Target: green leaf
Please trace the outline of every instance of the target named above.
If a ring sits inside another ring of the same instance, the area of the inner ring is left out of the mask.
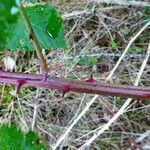
[[[9,28],[10,30],[11,25],[12,25],[17,21],[18,13],[18,9],[16,5],[15,0],[0,0],[0,50],[3,50],[5,48],[7,39],[9,35],[8,32]]]
[[[116,49],[117,48],[117,44],[113,39],[110,44],[111,44],[111,47],[112,49]]]
[[[37,134],[33,132],[31,132],[31,131],[27,133],[24,138],[24,143],[22,145],[22,149],[25,150],[42,150],[40,149],[44,150],[47,150],[46,146],[45,145],[45,144],[41,138],[39,138]]]
[[[33,28],[35,34],[39,42],[41,47],[45,49],[54,48],[66,48],[66,46],[64,38],[64,31],[63,22],[61,17],[55,9],[55,8],[47,4],[43,5],[37,4],[39,5],[36,5],[24,8],[26,9],[26,13],[30,21]],[[14,26],[12,26],[11,31],[11,36],[8,41],[7,47],[10,49],[15,50],[21,49],[22,50],[34,50],[26,28],[22,17],[20,14],[17,24]]]
[[[53,9],[51,12],[51,17],[50,15],[48,24],[46,28],[47,29],[47,33],[54,39],[58,37],[59,32],[62,25],[62,21],[63,22],[61,17],[57,14],[56,13]]]
[[[13,126],[15,125],[8,127],[10,126],[4,125],[0,125],[0,149],[3,150],[47,150],[47,149],[44,142],[43,141],[36,133],[32,132],[31,131],[26,134],[24,133],[19,129],[18,130],[16,126]]]
[[[95,65],[93,64],[97,64],[97,58],[95,57],[91,57],[90,59],[89,57],[90,64]]]
[[[22,143],[20,142],[23,141],[23,136],[22,132],[15,127],[16,126],[9,127],[5,125],[1,125],[0,128],[0,140],[1,150],[13,150],[13,146],[15,149],[15,147],[19,150],[19,147],[20,149]]]
[[[145,21],[149,21],[150,19],[150,6],[146,6],[145,8],[144,6],[144,13],[143,18]]]
[[[89,65],[89,59],[85,57],[86,58],[80,58],[80,60],[78,62],[79,65]]]
[[[97,58],[95,57],[86,58],[88,57],[83,57],[79,59],[78,64],[81,65],[86,65],[84,66],[88,65],[92,65],[97,64]]]

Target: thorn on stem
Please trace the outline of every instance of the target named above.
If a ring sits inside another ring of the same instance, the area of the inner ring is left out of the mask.
[[[150,94],[142,94],[143,97],[150,98]]]
[[[59,90],[62,94],[61,98],[62,97],[63,98],[64,97],[66,93],[70,91],[70,87],[69,86],[65,86],[60,90]]]
[[[17,80],[16,87],[15,91],[14,96],[16,96],[20,89],[22,85],[26,83],[26,80]]]
[[[92,83],[97,83],[97,80],[94,79],[92,73],[91,76],[89,79],[85,80],[85,82]]]

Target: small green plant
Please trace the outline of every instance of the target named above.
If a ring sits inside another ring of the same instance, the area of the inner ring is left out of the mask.
[[[116,49],[117,48],[117,44],[113,39],[110,44],[110,45],[112,49]]]
[[[143,13],[144,11],[143,19],[146,21],[150,20],[150,6],[145,6],[144,9]]]
[[[78,64],[81,65],[92,65],[97,64],[97,58],[95,57],[91,57],[87,58],[85,57],[81,57],[79,60]]]

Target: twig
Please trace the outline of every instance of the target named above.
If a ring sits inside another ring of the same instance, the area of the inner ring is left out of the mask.
[[[135,111],[143,109],[144,110],[145,109],[146,110],[149,106],[150,108],[150,104],[148,105],[146,105],[142,107],[130,109],[129,110],[125,110],[125,113]]]
[[[141,7],[150,6],[150,2],[137,1],[133,0],[87,0],[90,2],[101,3],[114,4],[128,6],[130,5],[136,7]]]
[[[30,79],[22,78],[23,79],[17,77],[18,74],[16,74],[16,78],[14,77],[15,75],[15,73],[11,73],[13,74],[13,78],[9,77],[1,77],[0,75],[0,82],[3,83],[12,84],[16,85],[17,89],[17,92],[22,86],[25,87],[41,87],[45,88],[58,89],[62,94],[64,97],[64,94],[70,91],[81,93],[99,94],[102,95],[111,96],[130,97],[138,99],[148,99],[150,96],[150,88],[148,87],[139,87],[123,85],[116,85],[99,82],[97,82],[92,78],[89,79],[84,81],[75,81],[64,79],[59,78],[54,76],[47,76],[45,81],[38,79],[42,76],[41,75],[38,77],[34,79],[31,78],[33,78],[32,75],[28,78]]]
[[[45,73],[47,72],[47,66],[46,61],[42,53],[42,50],[39,43],[33,30],[32,26],[28,17],[26,14],[25,9],[22,4],[21,1],[19,5],[21,13],[24,19],[26,27],[28,31],[29,37],[31,40],[36,51],[37,56],[39,59],[42,72]]]
[[[111,125],[117,120],[119,116],[123,114],[125,110],[132,100],[132,98],[128,98],[127,100],[122,106],[119,110],[110,120],[106,125],[97,132],[87,141],[86,142],[85,144],[80,147],[80,150],[82,150],[89,147],[93,141],[97,138],[106,130],[108,130]],[[150,42],[148,48],[147,53],[141,67],[139,73],[138,71],[137,77],[134,84],[135,86],[139,86],[138,85],[139,82],[145,67],[147,63],[148,59],[150,55]]]
[[[0,103],[0,107],[1,107],[3,100],[5,88],[5,84],[3,84],[1,92]]]
[[[104,57],[110,58],[111,57],[119,57],[122,55],[118,53],[114,54],[116,53],[112,53],[102,52],[102,53],[88,54],[83,54],[82,53],[81,58],[88,57],[95,57],[99,58]],[[136,58],[136,59],[140,58],[140,59],[144,58],[145,54],[139,53],[132,53],[134,54],[130,53],[128,54],[127,54],[123,57],[132,58]]]
[[[38,105],[36,104],[33,106],[34,110],[32,122],[31,128],[33,132],[34,130],[34,129],[36,121],[37,115],[37,111]]]
[[[19,97],[17,94],[17,98],[16,96],[19,108],[20,111],[17,112],[19,116],[20,120],[23,124],[23,127],[21,124],[21,128],[24,130],[28,130],[29,128],[25,118],[25,113],[22,111],[24,111],[23,107],[24,108],[21,104],[21,102]]]
[[[108,34],[110,37],[111,41],[115,40],[114,39],[112,36],[112,35],[109,29],[102,19],[101,18],[100,16],[102,15],[98,15],[96,16],[100,19],[99,20],[102,24],[108,33]],[[99,14],[100,14],[100,13],[99,12]]]
[[[74,11],[70,13],[64,13],[62,16],[63,19],[66,20],[67,20],[80,17],[86,16],[96,13],[94,11],[89,9],[85,9],[85,10],[78,11]],[[112,10],[117,9],[125,8],[125,6],[112,6],[114,7],[110,6],[109,7],[99,8],[98,13],[99,11],[103,12],[107,12]]]

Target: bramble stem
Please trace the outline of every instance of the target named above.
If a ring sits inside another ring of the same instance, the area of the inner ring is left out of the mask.
[[[31,87],[29,86],[36,87],[40,87],[47,88],[56,89],[64,94],[70,91],[82,93],[98,94],[107,96],[111,96],[128,97],[139,99],[150,99],[150,88],[148,87],[140,87],[121,85],[115,85],[98,82],[99,83],[92,83],[84,81],[75,81],[64,79],[63,79],[56,77],[51,77],[47,76],[45,81],[41,80],[42,79],[42,75],[28,74],[11,73],[4,71],[0,71],[0,82],[2,83],[18,85],[19,81],[20,82],[24,83],[20,86]]]
[[[47,73],[47,67],[48,69],[46,62],[46,61],[42,53],[42,50],[38,41],[34,32],[31,24],[27,15],[26,14],[25,10],[21,2],[20,1],[20,5],[19,5],[21,13],[24,19],[26,27],[28,31],[29,37],[31,40],[36,51],[37,56],[40,61],[40,63],[41,69],[43,73]]]

